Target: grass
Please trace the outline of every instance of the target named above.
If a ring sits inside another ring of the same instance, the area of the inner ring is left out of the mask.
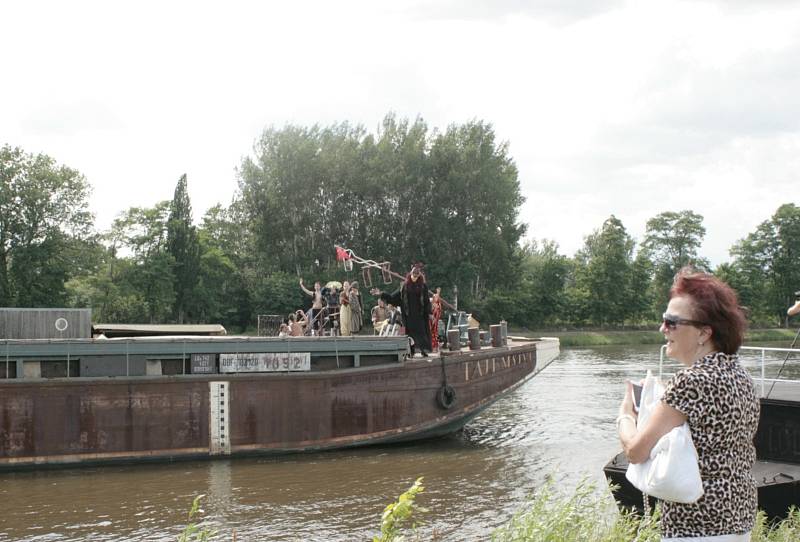
[[[538,490],[525,507],[514,515],[510,521],[492,534],[491,542],[629,542],[633,540],[640,542],[657,542],[661,539],[658,525],[658,508],[651,517],[642,519],[633,514],[618,512],[609,491],[599,495],[594,484],[583,482],[571,493],[556,493],[550,482]],[[751,542],[797,542],[800,538],[800,510],[792,507],[787,518],[773,525],[768,524],[764,513],[759,511],[752,533]]]
[[[583,481],[570,491],[556,491],[553,481],[548,481],[529,498],[527,503],[516,512],[509,521],[490,534],[491,542],[632,542],[658,542],[660,538],[658,506],[650,517],[642,518],[630,512],[620,512],[608,488],[598,489],[595,483]],[[388,505],[381,516],[380,534],[372,538],[373,542],[418,542],[423,539],[417,528],[423,515],[428,511],[415,500],[424,490],[420,477],[398,500]],[[752,531],[751,542],[797,542],[800,538],[800,509],[791,507],[785,520],[769,525],[764,513],[759,511]],[[216,532],[195,524],[197,514],[202,514],[199,505],[202,495],[194,500],[189,516],[189,523],[179,537],[179,542],[219,540]],[[235,530],[231,537],[225,536],[221,540],[236,540]],[[439,539],[435,532],[429,540]]]
[[[540,488],[523,508],[515,514],[507,524],[497,529],[491,536],[492,542],[628,542],[634,540],[641,542],[658,542],[660,538],[657,511],[653,516],[643,519],[631,513],[618,513],[609,491],[599,495],[594,484],[583,481],[571,494],[558,494],[550,481]]]

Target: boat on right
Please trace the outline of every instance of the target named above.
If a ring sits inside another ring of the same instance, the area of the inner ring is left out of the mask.
[[[758,357],[758,374],[753,375],[761,406],[759,423],[755,441],[757,460],[753,467],[752,472],[757,484],[759,508],[765,511],[770,520],[786,518],[790,506],[800,507],[800,377],[781,378],[788,363],[800,364],[800,348],[743,347],[740,351],[740,356],[749,358]],[[635,508],[642,514],[643,508],[643,494],[624,477],[629,463],[624,453],[618,453],[603,469],[607,480],[615,487],[614,496],[620,508]],[[767,360],[777,356],[784,357],[780,369],[775,377],[767,377]],[[663,379],[663,365],[666,347],[661,347],[658,376]],[[655,505],[655,500],[651,498],[651,505]]]

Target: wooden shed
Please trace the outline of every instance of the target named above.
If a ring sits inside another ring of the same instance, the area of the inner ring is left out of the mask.
[[[91,338],[91,309],[51,308],[0,308],[0,339],[41,339],[64,338]]]

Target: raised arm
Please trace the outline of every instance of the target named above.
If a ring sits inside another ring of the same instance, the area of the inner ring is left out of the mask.
[[[308,295],[313,297],[315,293],[309,290],[304,286],[303,279],[300,279],[299,283],[302,290]]]
[[[392,304],[396,307],[400,306],[401,302],[401,293],[402,289],[397,289],[394,293],[390,294],[383,292],[377,288],[372,288],[370,291],[371,294],[384,300],[388,304]]]

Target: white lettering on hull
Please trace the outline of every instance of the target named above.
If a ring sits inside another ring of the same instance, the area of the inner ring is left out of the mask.
[[[465,376],[465,381],[469,381],[488,376],[515,367],[533,362],[533,352],[525,352],[498,356],[482,360],[468,361],[464,362]]]

